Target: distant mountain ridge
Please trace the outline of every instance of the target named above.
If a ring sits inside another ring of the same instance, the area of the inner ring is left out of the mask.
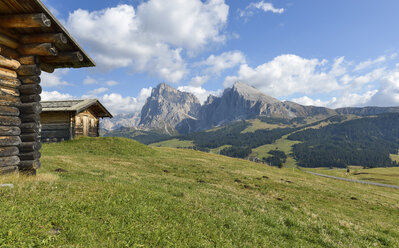
[[[223,125],[234,121],[251,119],[261,116],[276,118],[290,119],[300,117],[308,118],[306,117],[322,116],[327,117],[337,115],[347,115],[349,114],[363,116],[373,115],[385,113],[399,113],[399,107],[362,107],[364,108],[351,107],[332,109],[324,107],[308,106],[304,106],[293,102],[287,101],[282,102],[277,99],[265,94],[253,87],[238,81],[230,88],[225,89],[223,93],[220,97],[210,95],[205,103],[202,106],[196,96],[190,93],[180,91],[164,83],[160,84],[152,90],[151,96],[147,100],[142,109],[140,114],[129,115],[125,116],[118,116],[113,120],[103,122],[102,127],[107,130],[112,130],[124,127],[133,127],[140,130],[144,130],[148,131],[152,130],[167,134],[188,133],[205,130],[214,127]]]

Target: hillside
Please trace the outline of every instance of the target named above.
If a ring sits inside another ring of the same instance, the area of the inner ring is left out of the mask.
[[[43,166],[37,177],[7,176],[0,177],[0,183],[14,183],[14,188],[0,188],[0,247],[6,247],[216,247],[399,247],[399,235],[398,190],[344,182],[314,176],[295,169],[280,169],[247,161],[190,150],[148,147],[131,140],[120,138],[82,138],[77,140],[43,146]]]

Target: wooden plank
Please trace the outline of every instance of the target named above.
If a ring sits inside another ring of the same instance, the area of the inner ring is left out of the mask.
[[[17,51],[6,46],[0,44],[0,55],[1,55],[7,58],[12,59],[16,59],[20,57],[20,55]]]
[[[41,57],[41,61],[42,61],[45,63],[69,63],[80,62],[84,59],[81,53],[79,52],[61,52],[57,55],[59,56],[51,56]]]
[[[32,161],[20,161],[20,164],[19,162],[18,167],[21,172],[35,170],[39,169],[41,167],[41,163],[40,160],[34,160]]]
[[[62,33],[46,33],[42,34],[35,34],[25,35],[21,37],[20,42],[25,44],[38,43],[54,43],[67,44],[68,41],[66,36]]]
[[[18,172],[18,166],[2,166],[4,167],[0,167],[0,173],[1,175],[14,173],[17,172]]]
[[[0,86],[3,87],[17,88],[18,87],[21,85],[21,81],[18,79],[13,77],[3,76],[0,75]]]
[[[12,59],[5,58],[5,57],[0,55],[0,66],[3,67],[13,70],[17,70],[21,65],[19,61]]]
[[[21,161],[30,161],[37,160],[41,158],[41,153],[38,151],[33,151],[35,152],[23,153],[19,153],[19,155],[18,155]]]
[[[41,82],[41,78],[38,76],[20,76],[18,77],[22,84],[39,84]]]
[[[0,106],[18,106],[21,102],[20,103],[20,99],[19,97],[9,96],[0,96]]]
[[[22,103],[23,103],[40,102],[41,100],[41,96],[39,94],[36,94],[32,95],[24,95],[20,96],[20,99]]]
[[[28,123],[22,123],[20,126],[21,132],[24,133],[39,133],[40,131],[40,124],[37,122],[30,122]]]
[[[29,95],[38,94],[42,93],[42,89],[40,85],[36,84],[24,84],[20,86],[19,87],[20,94]]]
[[[15,70],[11,70],[6,68],[0,67],[0,75],[2,76],[14,78],[17,78],[17,72]]]
[[[19,136],[0,136],[0,147],[15,146],[17,146],[21,144],[21,140]]]
[[[3,116],[19,116],[19,109],[15,107],[4,106],[0,106],[0,115]]]
[[[18,156],[12,156],[8,157],[0,157],[0,167],[15,166],[17,166],[19,164],[20,160]]]
[[[30,55],[26,56],[22,56],[18,58],[18,61],[21,63],[19,64],[25,65],[29,65],[40,64],[40,60],[38,56]]]
[[[16,49],[19,45],[17,41],[4,34],[0,32],[0,44],[1,44],[13,49]]]
[[[40,64],[40,69],[45,72],[49,73],[53,73],[55,71],[55,67],[49,64],[43,63]]]
[[[18,52],[23,55],[30,55],[49,56],[55,56],[59,53],[52,43],[33,43],[35,44],[30,44],[22,45],[18,48]]]
[[[40,67],[37,65],[21,65],[17,71],[18,76],[39,76],[41,73]]]
[[[43,13],[39,13],[37,14],[31,14],[9,15],[1,15],[0,18],[0,27],[9,28],[43,28],[43,27],[47,28],[51,26],[51,20]]]
[[[32,102],[30,103],[24,103],[20,104],[19,109],[20,113],[23,114],[38,114],[42,111],[42,107],[40,103],[38,102]]]
[[[0,126],[19,126],[21,123],[21,121],[19,117],[13,116],[0,116]]]
[[[19,150],[16,146],[14,147],[0,147],[0,157],[6,157],[15,156],[19,154]]]
[[[21,134],[21,131],[19,127],[13,126],[0,126],[0,135],[3,136],[17,136]]]
[[[10,96],[19,97],[20,95],[19,91],[17,90],[19,89],[4,87],[0,87],[0,97],[3,96]]]
[[[40,120],[40,115],[36,114],[30,114],[26,115],[21,113],[19,117],[22,123],[39,122]]]
[[[30,152],[37,151],[41,149],[42,145],[40,142],[22,142],[18,147],[20,152]]]
[[[20,138],[22,142],[33,142],[40,141],[40,137],[38,133],[30,133],[26,134],[24,133],[20,135]]]

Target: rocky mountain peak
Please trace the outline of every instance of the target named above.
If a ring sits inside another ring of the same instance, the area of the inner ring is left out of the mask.
[[[140,127],[147,129],[152,129],[165,130],[166,134],[172,132],[178,124],[184,120],[197,118],[201,105],[198,99],[192,93],[182,92],[164,83],[162,83],[152,90],[152,94],[147,100],[141,111]]]
[[[279,102],[279,100],[265,94],[257,89],[256,88],[244,83],[240,82],[236,82],[231,89],[231,91],[235,92],[240,95],[244,98],[251,101],[260,101],[270,103],[275,103]],[[227,89],[227,93],[229,89]]]

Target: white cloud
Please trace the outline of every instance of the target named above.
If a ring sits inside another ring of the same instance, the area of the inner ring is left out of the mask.
[[[95,96],[105,92],[109,91],[109,89],[104,87],[100,87],[102,88],[99,88],[92,90],[88,92],[88,95],[92,95]]]
[[[323,107],[327,106],[330,102],[331,101],[323,101],[319,99],[317,99],[315,100],[307,96],[302,96],[304,97],[296,98],[292,99],[291,101],[302,105],[309,106],[323,106]],[[335,100],[336,100],[336,98],[332,98]]]
[[[211,55],[205,60],[199,63],[200,66],[204,66],[206,67],[205,72],[218,74],[227,69],[232,68],[238,65],[243,64],[246,62],[244,54],[240,51],[228,51],[230,52],[225,52],[219,55]]]
[[[76,98],[69,94],[64,94],[57,91],[44,91],[41,93],[41,97],[42,101],[50,101],[63,100],[67,100],[76,99]]]
[[[116,93],[106,94],[100,98],[100,100],[106,107],[108,109],[114,114],[127,113],[132,113],[140,111],[146,100],[151,94],[152,88],[150,87],[148,88],[143,88],[140,92],[137,97],[132,97],[128,96],[124,97],[121,95]]]
[[[354,69],[354,71],[360,71],[369,68],[371,66],[385,62],[387,60],[385,56],[380,56],[380,57],[374,60],[370,60],[364,61],[358,64]]]
[[[118,85],[118,82],[117,82],[113,80],[110,80],[105,83],[107,86],[113,86]]]
[[[192,78],[190,82],[189,83],[190,86],[198,87],[202,85],[208,81],[209,79],[209,77],[207,76],[197,76],[193,78]]]
[[[123,67],[130,67],[135,72],[151,74],[169,82],[179,82],[188,72],[187,66],[182,56],[184,50],[191,54],[197,53],[210,44],[224,42],[226,38],[221,32],[227,21],[229,7],[221,0],[209,0],[205,2],[198,0],[150,0],[140,4],[136,11],[132,5],[119,5],[115,7],[91,12],[80,9],[70,14],[67,23],[68,28],[74,35],[79,40],[90,48],[100,69],[107,70]]]
[[[83,84],[88,85],[94,84],[98,84],[98,81],[93,78],[89,76],[88,76],[84,79]]]
[[[332,108],[351,107],[360,107],[368,105],[373,97],[377,94],[378,90],[371,90],[362,94],[354,93],[344,94],[337,97],[333,97],[329,100],[325,101],[318,99],[315,100],[307,96],[302,97],[293,99],[291,101],[307,106],[320,106]]]
[[[57,87],[71,85],[71,84],[66,81],[62,79],[62,75],[63,76],[68,73],[68,69],[59,69],[54,72],[55,73],[49,74],[51,73],[42,72],[41,77],[41,85],[44,87]]]
[[[199,99],[201,103],[204,103],[208,97],[209,95],[213,95],[217,96],[221,95],[222,91],[222,90],[213,91],[209,91],[201,87],[189,86],[182,86],[178,87],[178,90],[184,92],[188,92],[193,94]]]
[[[378,92],[373,97],[370,102],[370,104],[378,106],[398,106],[399,104],[399,64],[397,64],[395,69],[386,73],[386,75],[382,78]]]
[[[253,2],[248,5],[245,9],[246,10],[242,10],[239,12],[241,17],[247,16],[251,16],[255,13],[252,11],[256,10],[260,10],[266,12],[270,12],[278,14],[280,14],[284,13],[285,9],[283,8],[275,8],[273,4],[269,2],[260,1],[258,2]]]
[[[337,68],[340,64],[339,59],[335,61],[331,71],[325,71],[326,60],[311,59],[307,59],[294,55],[289,54],[279,56],[270,61],[255,68],[252,68],[246,64],[241,65],[237,76],[229,76],[225,78],[224,87],[230,87],[234,82],[239,81],[245,82],[274,97],[289,96],[296,93],[309,94],[329,92],[337,90],[342,88],[335,76],[342,74],[343,70]]]

